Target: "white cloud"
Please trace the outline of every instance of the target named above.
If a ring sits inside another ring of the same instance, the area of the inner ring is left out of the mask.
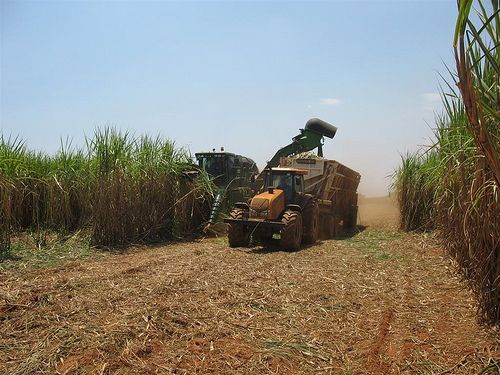
[[[337,105],[341,103],[341,100],[337,98],[325,98],[321,99],[320,103],[324,105]]]
[[[440,94],[436,93],[423,93],[422,96],[426,102],[430,103],[434,103],[441,102],[441,98]]]

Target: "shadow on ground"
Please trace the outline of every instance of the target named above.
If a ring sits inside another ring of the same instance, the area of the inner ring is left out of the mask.
[[[343,231],[333,238],[331,239],[319,239],[316,243],[303,245],[299,249],[294,251],[286,250],[281,249],[279,243],[279,239],[272,239],[267,243],[263,244],[259,243],[255,243],[253,248],[248,252],[255,254],[269,254],[278,252],[291,253],[295,253],[304,251],[312,247],[316,246],[321,245],[326,241],[330,241],[343,240],[347,239],[352,238],[364,231],[369,226],[359,225],[357,227],[347,231]]]
[[[341,240],[348,239],[354,237],[362,232],[368,228],[369,226],[362,225],[358,225],[354,228],[349,230],[343,231],[334,238],[331,240]]]

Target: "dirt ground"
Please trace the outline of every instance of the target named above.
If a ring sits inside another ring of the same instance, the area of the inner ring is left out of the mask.
[[[68,262],[40,269],[12,269],[0,271],[0,371],[6,374],[56,373],[61,374],[316,374],[498,374],[499,334],[495,330],[482,327],[476,323],[473,298],[432,235],[403,234],[396,231],[397,209],[389,198],[371,198],[360,201],[360,232],[351,237],[321,242],[297,252],[287,252],[261,247],[229,249],[224,238],[212,238],[158,247],[140,247],[125,253]]]

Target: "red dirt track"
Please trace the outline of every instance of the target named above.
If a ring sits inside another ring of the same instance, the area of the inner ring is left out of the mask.
[[[350,238],[323,241],[297,252],[287,252],[259,247],[231,250],[223,238],[208,238],[201,241],[132,249],[126,253],[62,263],[50,268],[0,271],[0,372],[7,374],[57,373],[62,374],[273,374],[475,374],[492,365],[500,356],[497,331],[482,327],[476,322],[473,298],[432,235],[404,234],[396,231],[397,211],[389,199],[372,198],[360,201],[360,220],[366,229]]]

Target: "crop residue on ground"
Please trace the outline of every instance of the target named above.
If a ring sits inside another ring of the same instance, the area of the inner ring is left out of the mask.
[[[0,273],[1,312],[0,331],[0,371],[11,374],[44,373],[291,373],[370,373],[471,374],[494,365],[499,354],[494,332],[483,330],[475,321],[472,296],[451,270],[452,266],[433,239],[420,235],[399,234],[389,227],[375,228],[366,223],[366,229],[352,238],[325,241],[292,253],[258,247],[232,250],[220,239],[212,239],[154,248],[137,248],[127,253],[65,262],[48,268],[7,270]],[[385,260],[372,255],[372,251],[389,254]],[[363,250],[363,245],[374,242],[377,249]]]

